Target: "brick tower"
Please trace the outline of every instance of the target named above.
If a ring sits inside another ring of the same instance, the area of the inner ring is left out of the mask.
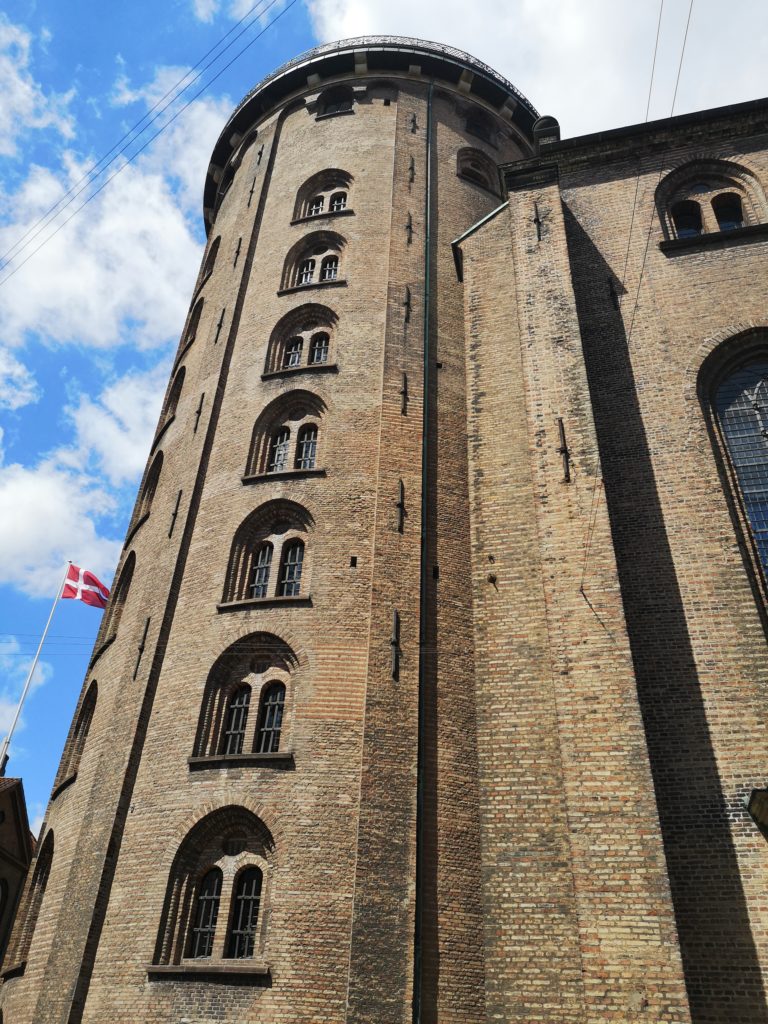
[[[122,556],[60,767],[4,967],[0,1003],[5,1024],[491,1024],[651,1024],[752,1024],[768,1020],[762,984],[766,966],[766,845],[743,799],[759,820],[766,746],[764,571],[736,481],[715,444],[721,407],[707,398],[741,341],[768,395],[768,334],[764,321],[766,103],[566,141],[504,78],[467,54],[420,40],[375,36],[318,47],[267,77],[236,109],[215,147],[204,191],[208,243]],[[630,209],[644,229],[626,240]]]

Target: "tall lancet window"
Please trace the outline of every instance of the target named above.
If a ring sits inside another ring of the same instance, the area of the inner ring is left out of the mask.
[[[752,533],[763,572],[768,577],[768,356],[747,363],[729,374],[717,387],[714,398],[714,406],[730,460],[738,485],[745,515]]]

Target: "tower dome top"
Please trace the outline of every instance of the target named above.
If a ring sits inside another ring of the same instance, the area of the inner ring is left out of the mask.
[[[357,37],[320,45],[297,56],[268,75],[244,97],[227,122],[214,148],[205,187],[205,207],[212,207],[216,192],[216,169],[224,167],[237,143],[263,116],[289,96],[344,76],[382,75],[395,74],[432,79],[454,87],[494,108],[530,140],[538,113],[528,99],[506,78],[470,54],[444,44],[408,37],[380,35]]]

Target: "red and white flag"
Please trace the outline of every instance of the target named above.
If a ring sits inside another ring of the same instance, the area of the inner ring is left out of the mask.
[[[62,599],[73,599],[80,600],[89,605],[104,609],[110,594],[109,589],[102,584],[94,574],[71,563],[62,593]]]

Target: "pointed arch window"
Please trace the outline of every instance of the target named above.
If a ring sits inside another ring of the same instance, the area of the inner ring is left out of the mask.
[[[273,683],[266,688],[262,694],[256,738],[256,752],[261,753],[275,753],[279,751],[286,692],[284,684],[279,683]]]
[[[190,935],[189,957],[196,959],[210,958],[212,953],[221,896],[222,882],[222,871],[214,867],[204,875],[199,886],[195,903],[194,919]]]
[[[283,549],[278,584],[278,596],[285,597],[299,596],[300,591],[304,554],[304,543],[299,540],[293,540],[286,544]]]
[[[259,549],[254,557],[252,570],[251,581],[249,589],[250,597],[257,599],[266,597],[268,592],[269,579],[274,546],[270,543],[265,543]]]
[[[230,698],[228,705],[221,753],[227,755],[238,754],[242,752],[245,738],[251,695],[250,685],[237,688]]]
[[[232,919],[227,946],[227,957],[233,959],[253,958],[263,879],[262,871],[257,867],[250,867],[241,872],[237,878],[233,894],[232,909]]]

